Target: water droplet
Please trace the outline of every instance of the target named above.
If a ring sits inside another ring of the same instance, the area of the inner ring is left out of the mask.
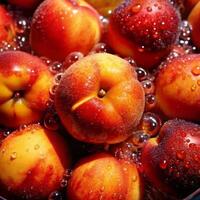
[[[137,176],[132,176],[131,178],[132,182],[136,182],[137,180]]]
[[[147,11],[150,12],[152,11],[152,8],[151,7],[147,7]]]
[[[193,86],[192,84],[191,91],[194,92],[195,91],[197,86],[194,84]]]
[[[42,159],[42,160],[46,158],[46,154],[42,152],[40,152],[40,159]]]
[[[138,51],[141,53],[143,53],[145,50],[144,46],[142,46],[138,48]]]
[[[196,66],[192,68],[192,74],[196,76],[200,75],[200,66]]]
[[[15,160],[17,157],[17,153],[15,152],[13,152],[10,157],[10,160]]]
[[[167,165],[167,161],[166,160],[162,160],[159,165],[161,169],[166,169],[168,164]]]
[[[181,151],[177,151],[176,154],[177,159],[182,160],[184,160],[186,156],[186,154],[182,149]]]
[[[134,14],[139,12],[140,11],[142,7],[141,4],[137,4],[133,5],[131,9]]]
[[[36,144],[34,147],[35,150],[38,150],[40,148],[39,144]]]

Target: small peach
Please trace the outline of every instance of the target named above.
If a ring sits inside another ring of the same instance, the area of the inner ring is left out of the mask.
[[[67,195],[70,200],[86,200],[84,199],[93,200],[101,199],[108,200],[112,199],[119,200],[117,199],[130,200],[140,200],[142,195],[142,187],[141,180],[139,176],[138,171],[135,164],[127,162],[122,160],[118,160],[112,156],[106,153],[98,153],[100,154],[95,154],[86,158],[81,160],[80,162],[75,168],[69,181],[67,189]]]
[[[25,197],[29,197],[29,199],[40,199],[47,198],[50,193],[60,187],[60,182],[62,179],[65,169],[69,167],[69,157],[68,146],[63,138],[57,133],[46,129],[39,125],[31,125],[21,130],[17,130],[9,135],[6,139],[4,139],[0,146],[0,183],[6,192],[8,194],[12,193],[21,198]]]
[[[120,57],[105,53],[99,53],[90,55],[78,61],[69,67],[65,72],[56,91],[55,98],[55,108],[63,124],[70,134],[77,139],[85,142],[94,143],[117,143],[122,141],[129,137],[133,130],[138,124],[144,110],[144,91],[140,83],[136,78],[136,73],[131,65],[125,60],[120,58]]]

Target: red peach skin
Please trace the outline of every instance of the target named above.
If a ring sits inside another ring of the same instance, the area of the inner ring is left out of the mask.
[[[92,48],[99,40],[101,35],[101,30],[99,16],[95,9],[94,9],[88,4],[82,0],[77,1],[75,0],[45,0],[37,9],[34,14],[31,27],[30,41],[32,48],[37,54],[48,57],[54,60],[64,60],[66,56],[70,53],[74,51],[79,51],[83,53],[83,54],[87,54]]]

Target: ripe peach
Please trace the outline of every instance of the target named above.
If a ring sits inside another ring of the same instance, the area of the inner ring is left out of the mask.
[[[12,41],[12,40],[14,37],[16,33],[16,30],[15,23],[12,17],[3,5],[0,5],[0,45],[1,47],[1,42],[4,41],[8,42]]]
[[[42,0],[8,0],[9,3],[13,5],[17,6],[21,8],[28,9],[33,9],[37,7]]]
[[[189,21],[192,27],[191,37],[194,44],[199,48],[200,48],[200,42],[199,38],[200,30],[200,2],[198,2],[195,6],[190,13],[188,17],[188,21]]]
[[[22,130],[18,130],[12,133],[5,139],[3,141],[0,146],[0,183],[5,192],[9,194],[11,193],[22,198],[24,197],[28,197],[28,199],[40,199],[47,198],[50,193],[60,187],[60,182],[62,179],[65,170],[69,165],[69,157],[68,146],[65,141],[58,133],[45,129],[41,126],[37,124],[31,125]]]
[[[84,199],[93,200],[101,199],[108,200],[113,199],[118,200],[116,199],[131,200],[137,200],[141,199],[142,191],[142,186],[138,171],[135,164],[127,162],[122,160],[118,160],[112,156],[106,153],[98,153],[100,154],[95,154],[86,158],[81,160],[80,162],[75,168],[69,181],[67,191],[67,195],[70,200],[86,200]]]
[[[17,51],[8,51],[0,54],[0,115],[3,117],[0,117],[0,124],[5,126],[14,128],[24,124],[28,124],[40,120],[46,108],[47,108],[46,103],[49,98],[49,90],[53,83],[53,75],[48,71],[48,67],[38,58],[28,54],[28,53]]]
[[[165,65],[167,66],[160,70],[156,79],[156,90],[155,94],[156,94],[157,105],[162,112],[169,118],[174,118],[176,117],[184,119],[193,120],[199,120],[200,116],[200,74],[200,55],[196,54],[191,54],[189,55],[184,55],[174,59],[170,62]]]
[[[65,72],[57,89],[55,96],[55,108],[63,124],[70,134],[77,139],[85,142],[94,143],[117,143],[126,139],[132,132],[134,128],[138,125],[144,110],[144,92],[140,83],[136,78],[136,73],[128,61],[121,59],[120,57],[105,53],[98,53],[96,54],[90,55],[78,61],[69,67]]]
[[[88,4],[82,0],[45,0],[38,8],[35,12],[33,18],[31,28],[30,41],[32,48],[37,54],[48,57],[54,60],[64,60],[67,55],[71,52],[75,51],[79,51],[83,53],[83,54],[87,54],[98,41],[99,41],[101,33],[100,22],[98,13]]]
[[[150,139],[146,144],[143,149],[142,154],[142,161],[144,172],[152,183],[159,189],[162,191],[182,196],[189,194],[200,186],[200,176],[199,172],[200,166],[200,126],[196,124],[184,121],[185,120],[178,120],[174,119],[176,120],[171,120],[165,123],[161,129],[160,136],[156,139]]]
[[[174,44],[178,36],[179,30],[180,19],[178,11],[170,4],[168,0],[163,0],[159,1],[153,0],[142,0],[128,1],[128,0],[123,3],[115,10],[111,16],[110,24],[108,30],[108,42],[111,47],[119,54],[123,56],[131,56],[135,59],[136,63],[146,68],[151,67],[159,63],[162,57],[168,55],[170,47]]]

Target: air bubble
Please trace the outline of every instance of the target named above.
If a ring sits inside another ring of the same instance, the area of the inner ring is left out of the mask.
[[[58,62],[53,62],[49,67],[50,72],[54,74],[56,74],[62,71],[62,63]]]
[[[141,68],[136,68],[136,71],[138,78],[139,81],[142,81],[147,79],[147,76],[148,74],[145,69]]]
[[[84,55],[80,52],[73,52],[71,53],[66,57],[64,62],[63,65],[64,71],[66,69],[71,65],[77,61],[84,57]]]
[[[154,83],[152,81],[148,80],[145,80],[141,82],[142,85],[144,89],[146,95],[149,94],[150,94],[154,93],[155,89]]]
[[[67,187],[68,181],[70,178],[72,174],[72,171],[69,169],[67,169],[64,174],[63,176],[63,180],[62,178],[60,185],[63,189],[63,187]]]
[[[134,145],[138,147],[138,148],[142,148],[149,138],[149,135],[147,134],[143,131],[136,131],[131,139],[131,140],[133,144]]]
[[[148,112],[144,114],[140,124],[139,127],[140,128],[151,137],[153,137],[157,135],[158,134],[162,124],[161,121],[160,117],[157,115],[153,113],[149,112]]]
[[[55,191],[53,192],[49,195],[48,200],[63,200],[63,197],[61,192],[59,191]]]
[[[44,123],[44,125],[47,129],[55,131],[59,129],[59,121],[58,116],[54,113],[47,112],[45,115],[43,123]]]
[[[153,110],[151,109],[155,108],[156,104],[156,98],[154,94],[147,94],[145,97],[145,110],[148,111]]]
[[[57,74],[56,74],[54,78],[54,82],[55,84],[59,84],[61,79],[63,75],[63,73],[59,73]]]
[[[90,54],[97,53],[102,53],[110,51],[109,50],[108,46],[106,45],[108,44],[102,43],[98,43],[98,45],[97,43],[91,51]]]

